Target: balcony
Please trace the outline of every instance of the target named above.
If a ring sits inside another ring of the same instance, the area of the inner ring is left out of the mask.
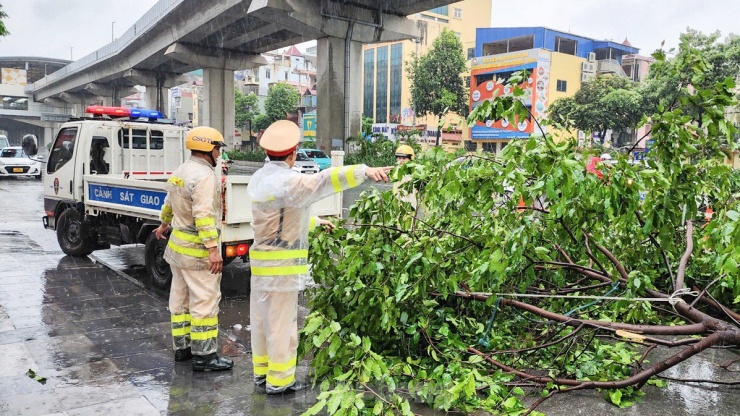
[[[615,74],[621,77],[627,78],[627,75],[618,60],[612,59],[605,59],[603,60],[598,60],[597,74]]]

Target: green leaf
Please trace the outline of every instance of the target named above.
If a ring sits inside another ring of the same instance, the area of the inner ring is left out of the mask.
[[[614,390],[608,392],[609,397],[611,402],[619,407],[621,403],[622,394],[621,390]]]

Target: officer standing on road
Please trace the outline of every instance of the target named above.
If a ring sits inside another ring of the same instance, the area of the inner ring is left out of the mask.
[[[265,150],[271,161],[253,175],[248,186],[248,194],[252,202],[254,244],[250,249],[251,283],[250,306],[251,339],[255,385],[266,385],[267,394],[291,393],[305,388],[307,384],[297,382],[295,378],[298,339],[297,326],[298,291],[303,289],[310,278],[308,266],[308,230],[316,225],[332,226],[330,222],[309,216],[310,205],[330,195],[356,186],[367,178],[387,182],[387,173],[392,167],[374,168],[361,165],[333,167],[314,174],[303,174],[290,170],[296,160],[300,131],[296,124],[286,119],[273,123],[263,134],[259,143]]]
[[[173,274],[169,300],[175,361],[186,361],[192,358],[192,371],[215,371],[228,370],[233,367],[233,360],[217,356],[218,318],[218,307],[221,296],[220,285],[223,261],[219,251],[219,230],[221,207],[221,190],[214,171],[221,147],[225,145],[223,136],[215,129],[203,126],[192,129],[186,137],[186,148],[192,151],[191,157],[174,171],[167,183],[167,196],[161,211],[161,225],[154,231],[158,239],[165,239],[171,223],[172,230],[164,258],[170,265]]]

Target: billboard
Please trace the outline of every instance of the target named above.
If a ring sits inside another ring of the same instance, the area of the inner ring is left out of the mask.
[[[316,139],[316,113],[314,110],[313,112],[307,113],[303,115],[303,137],[306,139]]]
[[[472,60],[470,94],[471,99],[470,104],[471,111],[486,100],[490,100],[495,96],[507,96],[513,93],[511,86],[505,85],[512,74],[517,71],[525,70],[529,71],[529,76],[518,85],[524,92],[522,99],[524,105],[538,118],[545,117],[548,105],[548,91],[550,68],[550,52],[545,50],[537,49],[528,50],[475,58]],[[508,139],[529,137],[534,131],[534,121],[529,118],[524,120],[517,120],[513,124],[506,120],[487,120],[483,122],[477,122],[471,129],[470,139]]]

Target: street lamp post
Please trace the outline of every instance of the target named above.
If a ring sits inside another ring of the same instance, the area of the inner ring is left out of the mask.
[[[112,21],[111,26],[111,43],[114,42],[115,39],[114,34],[114,29],[115,21]]]

